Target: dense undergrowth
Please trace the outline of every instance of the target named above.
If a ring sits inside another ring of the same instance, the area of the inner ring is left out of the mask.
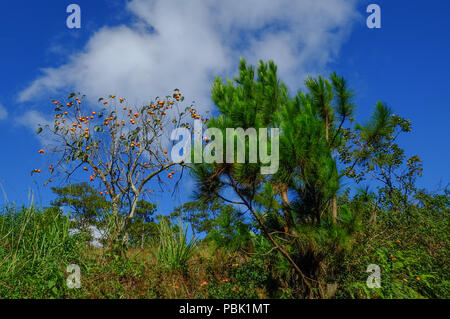
[[[70,219],[55,209],[19,208],[8,207],[3,210],[0,220],[0,298],[297,298],[302,296],[298,278],[283,258],[271,249],[265,238],[252,232],[244,245],[225,240],[226,233],[220,234],[220,230],[201,240],[188,240],[184,228],[170,227],[165,221],[159,225],[161,231],[147,242],[145,247],[130,247],[126,257],[110,256],[104,248],[92,247],[82,234],[73,234],[70,229]],[[320,282],[317,288],[323,298],[449,298],[450,288],[448,261],[448,196],[424,195],[419,204],[405,207],[401,210],[379,210],[376,223],[366,222],[372,214],[369,203],[356,197],[345,206],[347,210],[341,210],[340,225],[325,222],[319,227],[301,229],[303,247],[297,247],[299,263],[309,276]],[[81,288],[69,289],[66,284],[67,273],[65,268],[70,264],[78,264],[81,270]],[[369,275],[366,271],[368,264],[378,264],[381,270],[381,288],[370,289],[365,283]]]

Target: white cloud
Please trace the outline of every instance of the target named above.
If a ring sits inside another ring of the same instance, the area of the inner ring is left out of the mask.
[[[0,103],[0,120],[3,120],[7,118],[8,114],[8,112],[4,106]]]
[[[17,120],[17,123],[21,125],[29,127],[34,130],[36,130],[40,125],[44,126],[47,125],[49,126],[54,123],[47,119],[37,111],[27,111],[24,115]]]
[[[39,127],[46,128],[53,128],[54,122],[50,120],[37,111],[32,110],[26,112],[21,116],[16,119],[15,124],[28,128],[34,132],[36,132]],[[55,143],[56,137],[49,133],[48,129],[47,129],[37,136],[41,144],[45,146],[54,146],[58,144]]]
[[[232,76],[236,74],[239,57],[245,57],[253,65],[260,59],[273,59],[279,67],[280,76],[292,88],[299,87],[307,73],[315,73],[323,71],[328,63],[336,56],[357,15],[355,11],[356,0],[277,0],[229,0],[225,1],[207,0],[187,1],[183,0],[133,0],[127,4],[127,9],[135,18],[135,22],[130,26],[105,27],[96,32],[81,51],[71,56],[67,64],[52,68],[43,68],[43,74],[19,94],[19,101],[26,102],[50,92],[56,97],[74,90],[87,94],[92,100],[112,93],[126,97],[133,103],[140,103],[160,95],[165,95],[175,88],[180,88],[189,101],[195,100],[197,109],[203,110],[211,108],[209,93],[213,75]]]

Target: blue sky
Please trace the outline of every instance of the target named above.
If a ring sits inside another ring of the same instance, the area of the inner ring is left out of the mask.
[[[193,1],[188,4],[182,1],[144,0],[123,1],[89,0],[54,1],[49,0],[33,1],[18,0],[0,2],[0,69],[2,76],[0,80],[0,181],[10,202],[26,205],[29,188],[33,189],[41,205],[47,205],[52,197],[50,189],[42,186],[42,180],[30,176],[30,170],[44,163],[37,153],[41,142],[34,134],[36,122],[49,99],[65,96],[74,90],[81,90],[92,98],[112,93],[123,94],[137,102],[163,94],[178,86],[190,97],[200,103],[203,110],[214,110],[208,94],[213,75],[233,76],[240,57],[245,57],[251,62],[271,58],[279,65],[280,75],[292,90],[300,88],[306,75],[335,71],[344,76],[356,92],[357,113],[356,120],[362,122],[367,119],[376,102],[380,100],[392,107],[395,113],[412,120],[413,132],[401,137],[400,143],[408,156],[419,155],[424,163],[424,174],[418,185],[433,190],[450,182],[450,146],[448,124],[450,116],[450,18],[450,1],[345,1],[280,1],[279,6],[270,1],[259,1],[261,7],[248,1],[230,1],[226,4],[213,1]],[[65,27],[66,7],[71,3],[79,4],[82,11],[82,28],[76,30]],[[382,11],[382,29],[367,29],[365,7],[370,3],[378,3]],[[171,206],[183,203],[194,185],[188,179],[175,200],[166,195],[158,199],[162,211],[169,211]],[[4,196],[0,196],[0,204],[4,203]],[[158,74],[158,79],[148,75]]]

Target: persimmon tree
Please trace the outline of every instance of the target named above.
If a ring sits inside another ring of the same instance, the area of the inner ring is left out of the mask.
[[[123,247],[127,240],[127,226],[134,217],[139,200],[145,195],[151,193],[150,182],[155,180],[160,184],[175,177],[178,171],[180,179],[185,165],[183,162],[173,162],[169,156],[170,134],[173,129],[183,127],[191,129],[188,117],[200,118],[192,104],[182,109],[183,97],[176,88],[172,94],[162,98],[157,98],[149,103],[138,107],[129,104],[125,98],[119,98],[114,95],[98,99],[99,106],[90,108],[85,95],[71,93],[66,100],[52,100],[54,107],[53,125],[40,126],[37,133],[47,132],[48,136],[52,138],[52,145],[50,151],[54,156],[55,163],[49,166],[50,174],[56,174],[55,170],[66,179],[79,175],[97,187],[100,194],[107,197],[111,207],[109,246]],[[35,169],[32,173],[40,173],[41,169]]]

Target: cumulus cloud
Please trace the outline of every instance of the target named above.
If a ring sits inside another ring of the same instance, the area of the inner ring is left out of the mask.
[[[195,100],[198,110],[211,109],[209,94],[212,76],[234,76],[240,57],[244,57],[253,65],[260,59],[266,60],[273,59],[278,66],[281,78],[292,88],[300,87],[305,75],[322,71],[338,52],[357,17],[355,0],[277,0],[229,0],[225,1],[207,0],[184,1],[180,0],[131,0],[125,7],[134,18],[132,24],[113,27],[104,27],[93,34],[84,48],[70,57],[67,64],[41,70],[43,74],[19,94],[19,101],[24,102],[49,94],[67,93],[70,89],[79,91],[93,99],[113,93],[127,98],[133,103],[141,103],[158,95],[162,96],[179,87],[189,100]]]
[[[0,120],[6,119],[8,115],[8,112],[4,106],[0,103]]]
[[[21,125],[29,127],[34,130],[36,130],[39,126],[43,126],[48,125],[49,127],[52,123],[51,121],[47,119],[37,111],[27,111],[22,117],[17,120],[17,123]]]
[[[45,117],[40,113],[34,110],[25,112],[21,117],[16,118],[15,125],[23,126],[35,132],[40,127],[44,128],[48,127],[52,128],[54,123],[52,121]],[[52,146],[57,145],[53,142],[55,142],[55,136],[48,133],[47,129],[37,136],[41,144],[47,146]]]

